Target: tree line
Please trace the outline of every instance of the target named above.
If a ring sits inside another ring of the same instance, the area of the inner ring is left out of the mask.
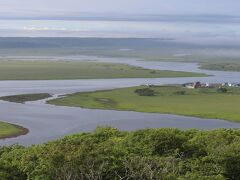
[[[139,130],[131,132],[120,131],[114,128],[106,127],[102,128],[97,128],[94,132],[88,133],[83,133],[67,136],[65,138],[44,144],[25,147],[17,145],[0,148],[0,180],[23,180],[27,179],[42,180],[142,180],[194,180],[199,179],[208,180],[240,179],[240,130],[230,129],[221,129],[208,131],[204,131],[192,129],[188,130],[170,129],[151,129]]]

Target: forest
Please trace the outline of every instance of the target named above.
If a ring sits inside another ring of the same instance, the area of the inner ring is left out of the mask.
[[[12,180],[39,179],[50,180],[54,179],[75,180],[99,180],[103,179],[110,180],[115,179],[142,180],[161,179],[172,180],[177,179],[181,180],[186,179],[190,180],[201,179],[217,180],[230,179],[240,179],[240,130],[234,129],[202,130],[191,129],[187,130],[182,130],[169,128],[161,129],[147,129],[128,132],[109,127],[99,127],[93,132],[70,135],[58,140],[39,145],[35,145],[27,147],[16,145],[0,148],[0,180]]]

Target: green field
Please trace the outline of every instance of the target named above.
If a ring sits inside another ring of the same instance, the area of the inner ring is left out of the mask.
[[[19,103],[24,103],[30,101],[35,101],[48,98],[52,96],[51,95],[47,93],[42,93],[38,94],[26,94],[18,95],[6,96],[0,97],[0,101],[1,100],[12,102]]]
[[[103,109],[126,110],[144,112],[165,113],[198,117],[205,118],[223,119],[233,121],[240,121],[240,113],[239,109],[240,95],[240,88],[234,88],[228,89],[228,93],[222,93],[218,92],[216,88],[208,89],[187,89],[183,87],[171,86],[166,87],[160,86],[151,87],[152,90],[154,90],[155,94],[154,96],[140,96],[134,92],[137,89],[145,88],[143,87],[137,87],[118,89],[106,91],[89,92],[83,93],[78,93],[72,94],[62,98],[49,101],[48,103],[63,106],[70,106],[88,108]]]
[[[43,80],[78,79],[88,79],[121,78],[150,78],[173,77],[192,77],[205,76],[207,75],[196,73],[186,72],[168,71],[164,71],[145,69],[138,67],[130,66],[123,64],[106,63],[94,62],[84,62],[62,61],[5,61],[1,61],[0,70],[0,80]]]
[[[29,133],[28,132],[28,130],[22,127],[16,125],[3,122],[0,122],[0,139],[8,138],[13,137],[15,137]]]
[[[221,71],[240,71],[240,64],[238,63],[216,63],[212,64],[206,63],[207,64],[203,64],[199,67],[202,69],[214,70]]]

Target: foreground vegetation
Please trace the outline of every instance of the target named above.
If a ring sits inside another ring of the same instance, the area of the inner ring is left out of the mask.
[[[216,88],[189,89],[179,86],[156,86],[150,87],[147,93],[152,96],[145,96],[140,94],[146,92],[146,87],[142,86],[140,87],[135,87],[111,90],[109,91],[85,92],[72,94],[62,98],[49,101],[50,104],[65,106],[71,106],[87,108],[102,109],[127,110],[143,112],[147,112],[166,113],[199,117],[205,118],[224,119],[232,121],[240,121],[240,113],[239,109],[240,95],[240,88],[228,88],[227,91],[220,91]],[[139,91],[140,88],[143,92]]]
[[[133,132],[124,132],[111,128],[98,128],[94,133],[85,133],[68,136],[60,140],[41,145],[29,147],[14,146],[10,147],[4,147],[0,149],[0,179],[5,180],[14,179],[18,180],[33,179],[42,179],[46,180],[59,179],[94,180],[99,180],[103,179],[108,180],[116,179],[143,180],[161,179],[172,180],[176,179],[183,180],[185,179],[190,180],[202,179],[207,180],[235,180],[240,179],[240,131],[223,129],[210,131],[189,130],[185,131],[174,129],[152,129],[140,130]]]
[[[8,138],[13,137],[15,137],[29,133],[28,132],[28,130],[20,126],[18,126],[16,125],[3,122],[0,122],[0,139]]]
[[[203,64],[199,67],[202,69],[214,70],[221,71],[240,71],[240,64],[238,63],[217,63],[213,64],[205,63],[207,64]]]
[[[206,75],[199,73],[184,72],[172,71],[165,71],[145,69],[138,67],[130,66],[123,64],[106,63],[94,62],[85,62],[63,61],[22,61],[1,61],[0,72],[0,80],[46,80],[77,79],[93,79],[116,78],[150,78],[173,77],[193,77],[206,76]]]
[[[19,103],[24,103],[30,101],[35,101],[48,98],[53,96],[49,95],[51,94],[45,93],[41,93],[39,94],[28,94],[18,95],[6,96],[0,97],[0,101],[1,100],[12,102]]]

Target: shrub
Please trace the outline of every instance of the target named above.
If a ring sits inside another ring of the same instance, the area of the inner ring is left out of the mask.
[[[89,133],[84,133],[68,136],[63,139],[41,145],[26,147],[13,146],[8,148],[0,148],[0,179],[5,180],[40,179],[49,180],[54,179],[58,180],[63,179],[90,180],[94,179],[99,180],[104,179],[109,180],[116,179],[127,179],[132,180],[137,179],[141,180],[176,179],[182,180],[187,179],[191,180],[200,179],[222,180],[227,179],[231,180],[240,179],[240,130],[234,129],[230,130],[226,129],[206,131],[193,130],[163,129],[150,129],[140,130],[133,132],[123,132],[116,129],[115,128],[98,128],[95,132]]]
[[[145,88],[143,89],[136,89],[135,92],[137,94],[140,96],[154,96],[155,95],[155,91],[149,88]]]
[[[178,91],[174,93],[177,95],[185,95],[186,93],[186,91]]]
[[[223,87],[219,88],[218,88],[217,92],[222,93],[227,93],[228,92],[227,88],[221,88]]]

